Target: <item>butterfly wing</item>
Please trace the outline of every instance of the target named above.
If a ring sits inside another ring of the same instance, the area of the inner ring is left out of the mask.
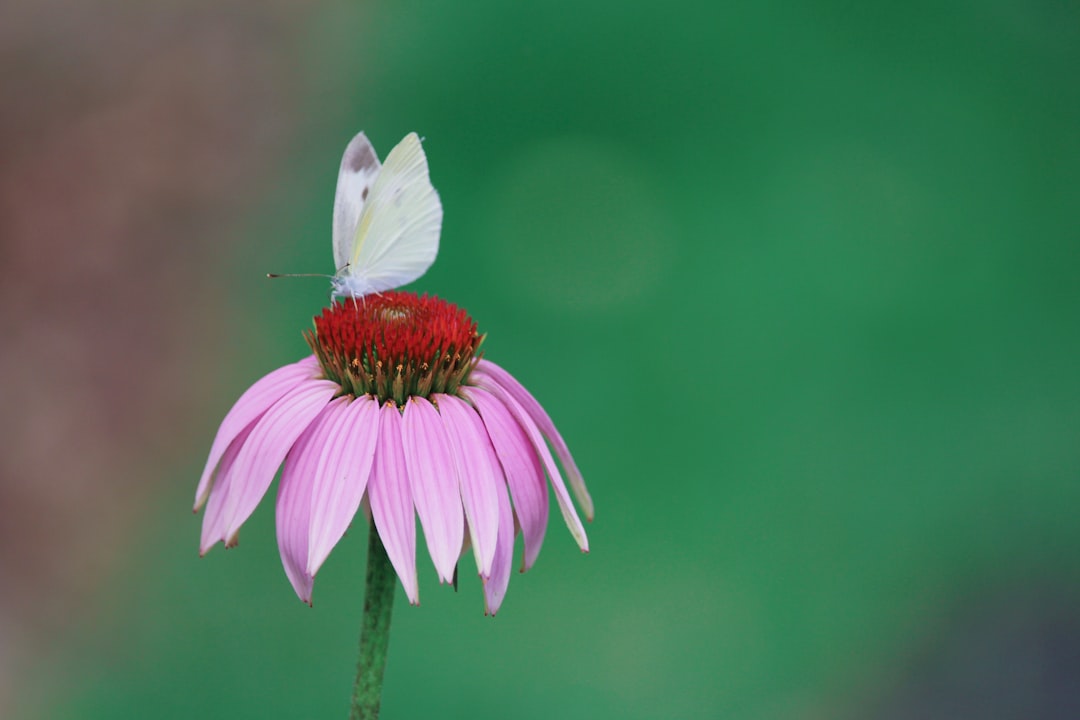
[[[362,131],[352,139],[346,148],[341,161],[334,204],[332,236],[335,267],[339,271],[351,261],[354,255],[358,223],[381,166],[374,149]]]
[[[349,278],[349,294],[360,295],[394,288],[412,281],[424,274],[434,261],[437,254],[443,214],[441,202],[430,181],[427,160],[416,132],[410,133],[390,153],[375,179],[362,210],[357,226],[352,255],[345,273]]]

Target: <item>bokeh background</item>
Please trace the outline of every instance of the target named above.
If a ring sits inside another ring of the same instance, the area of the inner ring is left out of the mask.
[[[309,609],[294,597],[278,560],[270,502],[245,525],[239,549],[196,556],[201,517],[190,514],[195,484],[219,420],[250,382],[307,351],[300,334],[327,299],[323,280],[265,280],[265,272],[331,272],[330,213],[339,154],[354,132],[365,129],[383,156],[408,130],[420,131],[446,211],[440,260],[414,287],[466,306],[488,334],[485,351],[533,390],[568,438],[598,506],[589,555],[581,556],[555,514],[538,565],[514,580],[497,619],[485,618],[479,584],[466,576],[458,592],[439,586],[421,548],[421,608],[398,599],[383,706],[385,718],[843,718],[1080,717],[1080,61],[1080,10],[1072,3],[1000,0],[902,3],[440,3],[18,0],[0,9],[0,318],[3,324],[0,424],[0,716],[23,718],[327,718],[346,716],[359,623],[366,529],[358,525],[329,558]]]

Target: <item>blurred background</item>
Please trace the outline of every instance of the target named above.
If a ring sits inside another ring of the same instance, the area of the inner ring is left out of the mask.
[[[355,527],[320,572],[313,610],[296,599],[280,567],[269,502],[245,525],[239,549],[196,554],[201,518],[190,513],[197,478],[221,417],[255,378],[308,352],[300,334],[328,299],[325,280],[265,280],[265,272],[332,272],[329,226],[339,153],[363,128],[382,156],[411,129],[420,132],[446,212],[439,261],[414,287],[465,306],[487,334],[486,355],[514,373],[548,409],[575,453],[597,505],[589,556],[581,555],[555,513],[536,568],[514,578],[497,619],[484,618],[479,582],[463,577],[459,593],[440,586],[421,548],[421,608],[398,599],[383,704],[385,718],[900,718],[1080,717],[1080,172],[1080,9],[1065,2],[916,2],[881,9],[848,2],[790,4],[250,2],[17,0],[0,8],[0,430],[0,716],[22,718],[346,717],[362,603],[365,527]]]

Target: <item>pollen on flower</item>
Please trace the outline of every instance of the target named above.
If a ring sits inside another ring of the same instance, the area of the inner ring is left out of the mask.
[[[382,403],[391,400],[402,408],[409,396],[426,397],[432,393],[454,394],[465,381],[479,357],[483,336],[478,333],[475,321],[462,309],[437,297],[397,291],[390,291],[357,299],[347,298],[332,305],[314,319],[315,331],[305,331],[305,337],[315,354],[327,378],[341,385],[345,395],[374,395]]]

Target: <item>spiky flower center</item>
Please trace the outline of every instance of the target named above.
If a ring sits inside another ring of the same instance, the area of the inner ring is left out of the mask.
[[[465,381],[478,358],[483,336],[478,334],[476,324],[465,311],[441,299],[407,292],[391,291],[356,299],[348,298],[335,303],[314,318],[315,331],[305,331],[305,338],[314,352],[327,378],[339,384],[345,394],[357,395],[370,394],[382,403],[393,400],[401,408],[409,396],[427,397],[431,393],[454,393]]]

